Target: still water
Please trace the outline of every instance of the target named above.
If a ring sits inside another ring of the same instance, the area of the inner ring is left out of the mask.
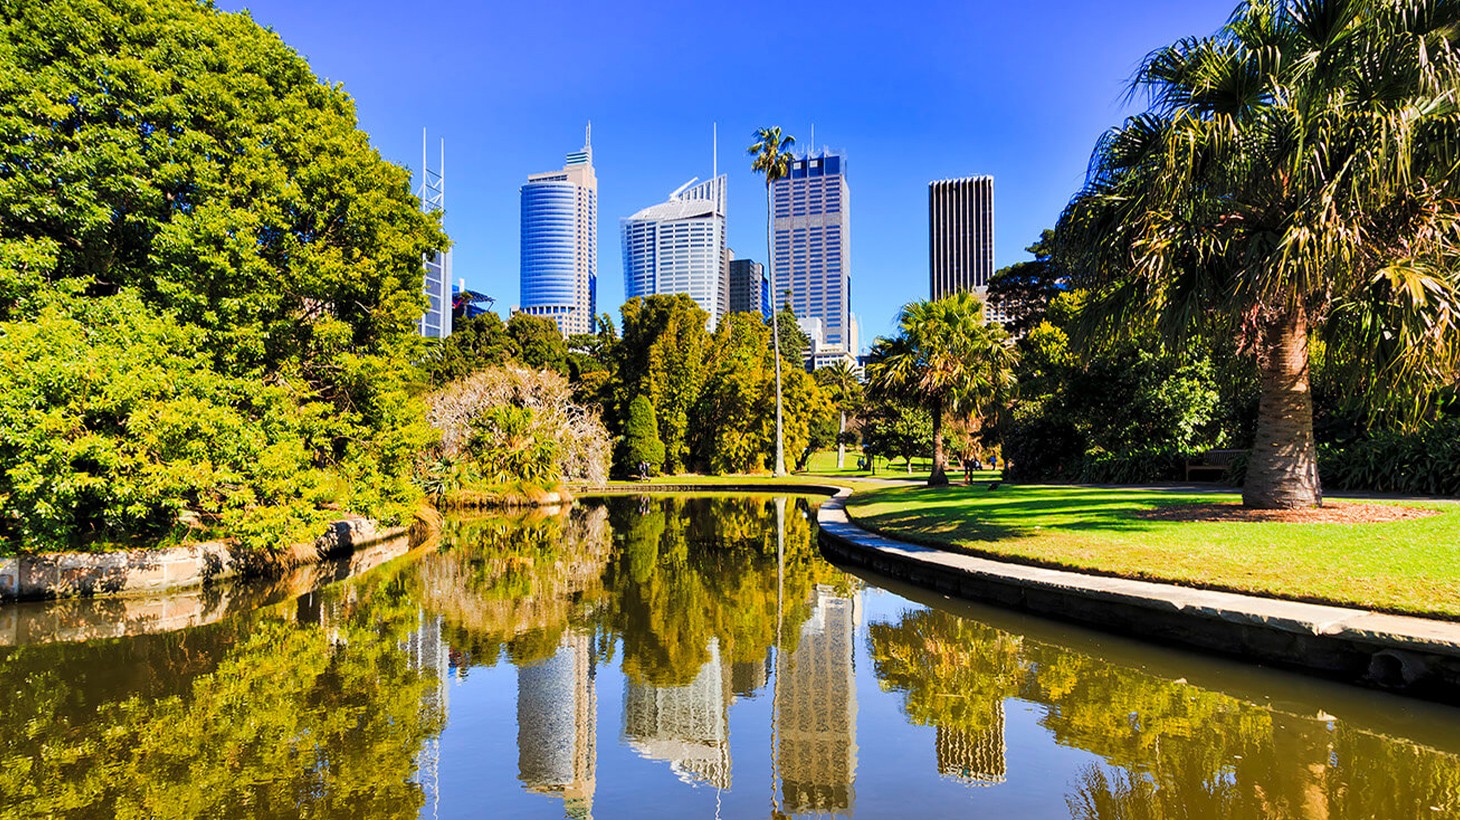
[[[1460,818],[1460,710],[1385,696],[983,609],[841,571],[818,556],[812,498],[658,496],[587,499],[558,515],[454,518],[441,542],[344,581],[188,629],[84,641],[36,636],[0,652],[0,817],[779,817],[783,816],[1101,818]]]

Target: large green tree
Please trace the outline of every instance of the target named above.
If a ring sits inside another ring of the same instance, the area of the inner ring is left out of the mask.
[[[1139,71],[1132,91],[1149,93],[1150,108],[1100,139],[1086,184],[1061,217],[1057,241],[1078,286],[1092,290],[1090,308],[1113,330],[1155,325],[1174,341],[1204,330],[1256,354],[1261,384],[1256,435],[1248,462],[1244,504],[1262,508],[1299,508],[1320,504],[1309,372],[1309,342],[1316,337],[1352,366],[1351,390],[1392,405],[1396,395],[1422,407],[1436,381],[1453,380],[1460,348],[1460,289],[1455,262],[1460,203],[1455,191],[1460,134],[1456,95],[1460,84],[1460,5],[1444,0],[1257,0],[1242,4],[1217,35],[1181,41],[1150,54]]]
[[[780,126],[757,129],[754,135],[756,142],[746,150],[753,157],[752,170],[764,174],[766,187],[766,271],[774,291],[777,281],[774,268],[772,190],[775,182],[788,176],[794,137],[782,134]],[[785,477],[783,399],[780,322],[775,304],[780,294],[773,294],[772,331],[775,351],[776,418],[774,476]]]
[[[774,446],[770,407],[774,399],[773,371],[770,330],[758,314],[741,312],[728,315],[720,321],[712,338],[714,352],[702,396],[695,415],[698,460],[713,473],[737,473],[758,472],[764,469],[768,453]]]
[[[664,471],[681,472],[687,464],[692,411],[699,399],[704,383],[709,352],[708,315],[686,294],[674,294],[632,298],[621,307],[622,340],[613,346],[616,375],[613,400],[617,419],[627,419],[630,402],[638,395],[647,395],[657,413],[661,439],[665,447]]]
[[[1002,328],[985,322],[983,303],[971,293],[959,292],[940,299],[910,303],[901,310],[898,336],[879,340],[872,353],[873,361],[867,366],[869,386],[874,393],[914,401],[926,407],[932,419],[932,471],[928,480],[929,485],[948,484],[942,428],[948,414],[964,415],[989,413],[1008,400],[1014,382],[1013,367],[1016,355],[1007,333]]]
[[[17,529],[29,549],[156,536],[185,511],[260,544],[304,536],[331,507],[384,516],[397,515],[417,494],[407,480],[415,453],[430,436],[407,386],[418,381],[409,364],[419,351],[423,255],[447,245],[436,217],[423,214],[411,194],[409,171],[383,161],[357,126],[353,103],[339,85],[320,83],[301,56],[248,17],[189,0],[59,0],[0,3],[0,327],[16,355],[82,362],[91,339],[138,356],[83,372],[63,366],[38,383],[11,383],[15,423],[0,426],[0,538]],[[170,394],[192,398],[207,435],[189,440],[182,415],[161,426],[150,415],[168,404]],[[232,443],[214,456],[196,445],[227,425]],[[62,469],[41,482],[28,478],[27,467],[52,456]],[[108,456],[59,458],[103,439],[116,441]],[[50,341],[28,332],[40,324],[65,333]],[[177,438],[144,447],[149,434],[166,429]],[[46,441],[30,436],[42,416],[52,426]],[[154,323],[181,325],[182,333],[161,332]]]
[[[1002,268],[995,272],[988,282],[987,297],[989,306],[1009,317],[1003,326],[1012,333],[1021,335],[1043,321],[1050,301],[1065,289],[1069,278],[1053,257],[1054,249],[1054,231],[1045,228],[1038,241],[1025,248],[1034,258]]]

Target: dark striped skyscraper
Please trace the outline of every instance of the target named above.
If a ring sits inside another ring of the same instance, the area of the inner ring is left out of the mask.
[[[983,297],[994,270],[994,181],[992,176],[977,176],[968,178],[934,181],[929,184],[930,297],[936,299],[960,291],[972,291]]]

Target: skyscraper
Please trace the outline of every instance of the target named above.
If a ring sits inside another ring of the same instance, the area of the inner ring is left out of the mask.
[[[798,318],[819,318],[824,336],[819,342],[818,350],[854,354],[850,315],[850,283],[849,189],[846,178],[846,159],[841,153],[824,151],[792,159],[789,175],[773,184],[773,307],[779,310],[788,300]]]
[[[591,125],[582,150],[569,153],[563,170],[530,175],[521,190],[521,312],[552,318],[564,335],[593,332],[596,310],[597,184],[592,161]]]
[[[994,181],[992,176],[976,176],[967,178],[935,181],[929,184],[930,294],[933,300],[960,291],[972,291],[983,297],[994,270]]]
[[[771,307],[770,285],[762,264],[749,259],[731,260],[729,265],[730,289],[728,311],[733,312],[752,312],[760,314],[764,319],[769,320]]]
[[[452,333],[452,278],[450,249],[431,251],[423,257],[424,277],[423,289],[428,302],[427,310],[419,321],[419,333],[428,338],[446,338]],[[423,212],[444,211],[444,139],[441,144],[440,164],[434,171],[427,166],[427,131],[423,128],[423,159],[421,167],[421,182],[418,194]]]
[[[710,314],[711,327],[729,311],[729,259],[726,241],[726,175],[721,175],[698,185],[692,180],[671,193],[667,201],[642,210],[621,221],[626,299],[655,294],[686,293]]]

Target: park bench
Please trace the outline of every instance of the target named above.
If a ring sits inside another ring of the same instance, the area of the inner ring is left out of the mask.
[[[1210,476],[1201,480],[1218,481],[1225,477],[1237,458],[1247,453],[1246,449],[1214,449],[1185,459],[1185,480],[1189,482],[1194,480],[1193,475]]]

